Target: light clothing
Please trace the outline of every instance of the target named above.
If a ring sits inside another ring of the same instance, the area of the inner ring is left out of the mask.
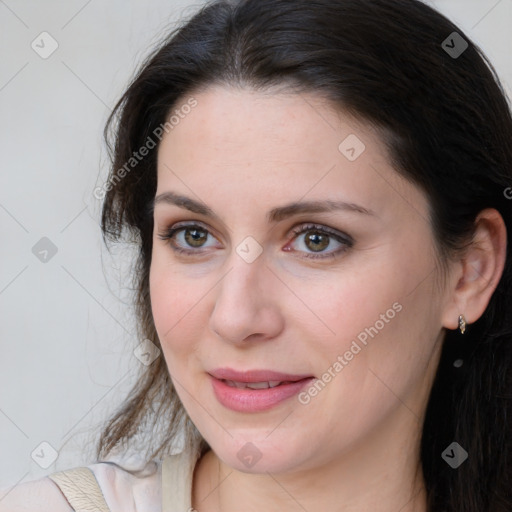
[[[153,462],[153,471],[148,475],[136,476],[114,464],[107,462],[103,462],[53,473],[48,476],[60,489],[75,512],[189,512],[193,511],[191,503],[193,474],[199,455],[197,450],[193,452],[187,451],[168,456],[161,461]]]

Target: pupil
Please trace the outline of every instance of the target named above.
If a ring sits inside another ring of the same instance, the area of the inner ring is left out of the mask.
[[[206,237],[203,231],[202,233],[202,231],[195,229],[191,230],[187,230],[186,232],[186,236],[185,237],[188,243],[193,242],[191,245],[194,245],[194,243],[203,241]],[[192,237],[191,241],[189,238]],[[203,233],[203,235],[199,234]]]
[[[309,247],[313,250],[320,250],[325,249],[328,245],[328,238],[326,235],[315,233],[317,234],[309,235],[306,240],[312,242],[315,244],[313,247]],[[321,245],[318,245],[319,241]],[[323,244],[321,243],[322,241],[323,239]]]

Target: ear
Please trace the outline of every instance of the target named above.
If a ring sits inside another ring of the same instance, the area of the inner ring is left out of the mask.
[[[507,239],[506,227],[502,217],[497,210],[488,208],[481,211],[475,220],[475,234],[470,246],[466,250],[463,258],[456,262],[450,287],[447,306],[443,312],[442,319],[442,325],[449,329],[458,329],[458,321],[459,315],[463,314],[468,325],[477,321],[483,314],[498,284],[503,272],[506,257]]]

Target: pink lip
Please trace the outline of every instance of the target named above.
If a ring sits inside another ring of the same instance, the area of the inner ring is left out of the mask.
[[[246,372],[239,372],[229,369],[221,369],[209,373],[214,393],[218,401],[225,407],[238,412],[258,412],[267,410],[298,393],[309,383],[314,380],[314,376],[300,375],[293,375],[264,370],[257,370]],[[241,382],[290,381],[273,388],[261,389],[242,389],[229,386],[223,379]]]

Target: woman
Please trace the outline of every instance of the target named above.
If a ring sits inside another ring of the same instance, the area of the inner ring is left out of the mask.
[[[137,312],[146,361],[143,374],[122,408],[107,424],[99,442],[97,463],[19,486],[11,492],[10,512],[33,499],[41,510],[180,511],[290,510],[439,512],[512,510],[511,461],[512,317],[510,310],[512,271],[508,234],[512,225],[512,116],[499,81],[487,59],[460,29],[429,6],[415,0],[245,0],[211,2],[164,43],[149,59],[121,99],[106,128],[113,135],[111,176],[95,194],[104,198],[102,229],[107,241],[130,237],[141,247],[136,268]],[[137,473],[105,460],[133,443],[142,429],[148,467]]]

